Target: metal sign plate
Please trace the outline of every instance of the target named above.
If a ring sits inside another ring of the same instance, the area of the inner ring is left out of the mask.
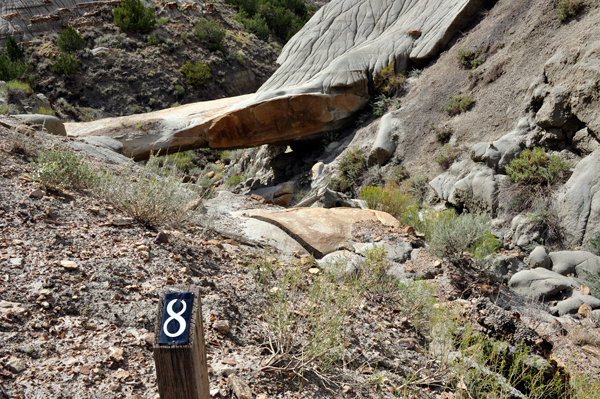
[[[159,345],[186,345],[189,341],[189,334],[191,317],[193,305],[193,292],[175,292],[173,293],[165,293],[163,309],[158,342]]]

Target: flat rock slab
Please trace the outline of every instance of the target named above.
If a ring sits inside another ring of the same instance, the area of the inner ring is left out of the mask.
[[[288,255],[298,254],[303,255],[308,253],[301,245],[283,230],[264,221],[248,217],[244,217],[247,208],[256,206],[256,202],[252,200],[247,196],[235,194],[227,191],[222,191],[214,198],[205,202],[204,205],[207,210],[207,215],[212,221],[212,226],[216,231],[241,243],[245,243],[264,246],[268,246],[276,249],[282,253]]]
[[[279,211],[259,210],[244,211],[243,215],[267,222],[280,228],[302,245],[306,250],[318,258],[340,249],[348,248],[352,249],[348,241],[352,236],[352,225],[356,222],[366,220],[378,221],[384,225],[396,228],[400,226],[399,221],[389,214],[385,212],[352,208],[334,208],[330,209],[318,208],[296,208]]]

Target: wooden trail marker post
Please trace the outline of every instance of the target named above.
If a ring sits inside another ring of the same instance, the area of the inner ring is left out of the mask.
[[[159,394],[161,399],[210,399],[207,364],[203,328],[201,303],[199,289],[190,287],[177,291],[171,291],[165,292],[159,303],[159,308],[155,326],[155,335],[153,348]]]

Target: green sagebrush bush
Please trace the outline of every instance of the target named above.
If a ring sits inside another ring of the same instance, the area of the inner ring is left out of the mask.
[[[439,213],[437,219],[432,222],[430,237],[430,250],[434,255],[445,259],[454,264],[457,264],[464,259],[464,252],[484,241],[486,235],[490,232],[491,217],[486,214],[475,215],[467,214],[457,215],[451,211],[446,211]]]
[[[469,49],[459,49],[457,55],[457,59],[462,66],[468,69],[475,69],[484,62],[482,52],[475,52]]]
[[[81,189],[88,188],[97,182],[97,174],[79,157],[69,152],[49,150],[41,152],[38,156],[37,160],[33,162],[34,170],[33,176],[43,184],[48,187],[62,189]]]
[[[448,115],[453,116],[461,113],[466,111],[472,106],[473,100],[471,96],[467,94],[467,95],[452,97],[451,95],[449,98],[449,102],[445,105],[444,110]]]
[[[188,84],[194,87],[199,87],[206,86],[210,83],[211,75],[211,70],[209,66],[203,63],[199,62],[195,64],[189,61],[181,66],[180,71],[185,77]]]
[[[570,165],[555,155],[548,156],[543,148],[536,147],[532,150],[526,149],[522,151],[519,157],[512,160],[506,168],[506,172],[512,182],[533,185],[552,185],[563,181],[566,177],[570,169]]]
[[[225,48],[223,43],[226,33],[225,29],[223,29],[217,21],[209,21],[203,18],[196,24],[195,31],[195,36],[198,41],[206,47],[209,51],[214,52],[218,50],[223,51]]]
[[[123,0],[119,6],[113,9],[113,16],[115,24],[125,31],[141,33],[148,33],[156,23],[155,12],[151,7],[144,7],[144,6],[141,0]]]
[[[63,52],[71,52],[83,49],[86,47],[86,42],[80,34],[71,26],[67,26],[61,33],[58,41],[58,45],[59,49]]]
[[[366,202],[370,209],[380,210],[388,213],[397,218],[401,216],[412,203],[412,197],[404,190],[395,183],[388,183],[383,189],[378,187],[368,186],[363,188],[359,197]]]
[[[566,21],[570,17],[574,16],[585,7],[585,3],[581,0],[560,0],[557,5],[557,17],[559,21]]]
[[[374,81],[375,88],[378,93],[383,94],[388,97],[391,97],[399,93],[403,87],[406,80],[405,76],[401,73],[395,74],[395,62],[393,62],[385,67],[375,76]]]

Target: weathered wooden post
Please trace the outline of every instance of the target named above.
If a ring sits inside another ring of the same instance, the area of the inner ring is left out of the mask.
[[[166,292],[159,303],[159,311],[156,319],[154,344],[153,348],[159,393],[161,399],[210,399],[207,365],[203,328],[201,303],[199,289],[190,287],[180,291],[172,291]]]

